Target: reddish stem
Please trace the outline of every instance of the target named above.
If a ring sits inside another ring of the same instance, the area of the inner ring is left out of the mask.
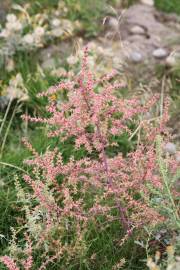
[[[113,189],[113,183],[112,179],[109,174],[109,170],[108,166],[107,157],[105,151],[105,147],[103,139],[100,128],[100,125],[99,120],[97,124],[96,123],[97,134],[100,142],[103,146],[101,150],[102,156],[102,160],[107,177],[107,183],[109,187],[109,188]],[[130,231],[128,218],[127,217],[125,214],[125,210],[122,206],[120,202],[116,202],[117,206],[118,211],[119,209],[120,220],[123,226],[126,231]],[[82,94],[87,106],[88,110],[91,114],[91,115],[93,114],[91,111],[91,107],[85,94],[85,88],[84,88],[82,80],[80,80],[80,85],[82,89]]]

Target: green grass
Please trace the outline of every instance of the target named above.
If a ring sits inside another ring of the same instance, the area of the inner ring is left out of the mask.
[[[155,7],[162,11],[170,13],[171,12],[175,13],[180,14],[180,1],[178,0],[154,0],[155,4]],[[139,2],[138,0],[123,0],[122,3],[125,7],[135,4]]]
[[[180,114],[180,68],[179,66],[172,68],[166,69],[163,65],[159,65],[156,69],[156,75],[159,80],[162,80],[164,76],[168,83],[169,82],[170,82],[169,93],[170,97],[171,97],[173,102],[172,103],[173,106],[172,107],[171,113],[172,119],[178,119]]]
[[[19,210],[17,211],[18,208],[16,198],[16,192],[14,182],[15,175],[19,176],[21,180],[23,174],[22,170],[28,170],[24,164],[23,166],[23,160],[27,158],[30,154],[28,150],[23,146],[22,141],[23,132],[18,124],[16,128],[11,128],[5,148],[3,157],[0,160],[0,182],[2,186],[0,192],[0,233],[6,237],[2,239],[0,254],[7,244],[6,239],[10,239],[10,228],[17,225],[16,218],[22,216]],[[40,151],[48,144],[47,138],[44,136],[44,132],[40,129],[34,129],[36,130],[29,131],[29,136],[33,142],[34,146]]]
[[[109,9],[108,6],[114,4],[114,1],[110,0],[98,0],[90,1],[78,0],[80,1],[74,0],[65,0],[65,2],[68,8],[68,18],[73,21],[78,20],[82,23],[83,27],[83,31],[85,35],[87,38],[95,36],[97,36],[100,31],[102,28],[103,24],[102,24],[104,16],[105,17],[108,10]]]
[[[180,14],[180,1],[178,0],[155,0],[155,6],[159,9],[166,12],[173,12],[179,14]]]

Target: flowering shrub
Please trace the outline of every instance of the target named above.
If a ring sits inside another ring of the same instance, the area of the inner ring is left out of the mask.
[[[153,226],[165,219],[148,204],[151,193],[148,187],[148,182],[155,188],[163,189],[163,184],[156,160],[155,141],[157,134],[162,133],[166,134],[165,124],[168,119],[168,101],[165,101],[164,114],[147,120],[146,116],[149,110],[158,103],[158,95],[154,96],[144,104],[137,98],[125,99],[118,97],[118,90],[125,86],[123,82],[118,83],[113,79],[116,75],[116,70],[98,80],[88,68],[88,51],[85,47],[81,71],[71,82],[67,80],[51,88],[46,92],[39,93],[39,97],[48,97],[49,103],[47,107],[48,118],[24,116],[24,120],[39,123],[43,123],[49,127],[48,137],[58,138],[55,148],[49,147],[45,153],[39,154],[25,138],[24,143],[33,154],[33,158],[25,161],[32,169],[31,174],[24,175],[24,180],[32,188],[32,193],[25,193],[16,180],[19,201],[23,203],[23,209],[26,215],[26,222],[23,227],[27,241],[25,248],[22,243],[18,246],[12,241],[10,250],[14,260],[6,256],[0,259],[10,270],[27,269],[45,269],[48,264],[56,259],[66,266],[74,261],[78,264],[86,256],[88,248],[86,237],[90,224],[94,223],[95,227],[97,219],[102,219],[109,223],[119,220],[119,230],[124,231],[124,239],[131,236],[133,231],[146,225]],[[135,149],[125,157],[119,150],[118,139],[122,134],[128,134],[130,142],[138,132],[138,140]],[[65,159],[62,145],[70,140],[73,151]],[[39,256],[39,263],[33,266],[33,257]],[[59,91],[64,93],[60,103],[58,100]],[[136,126],[137,130],[131,129],[132,124]]]

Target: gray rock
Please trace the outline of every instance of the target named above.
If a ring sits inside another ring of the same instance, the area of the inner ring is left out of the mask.
[[[142,27],[138,25],[133,26],[130,30],[131,35],[132,34],[139,35],[144,35],[145,33],[145,29]]]
[[[171,67],[175,67],[179,65],[180,65],[180,52],[176,52],[172,53],[166,58],[166,62],[167,66]]]
[[[149,6],[154,6],[154,0],[141,0],[141,3]]]
[[[176,145],[174,143],[168,142],[164,147],[164,151],[172,155],[175,154],[176,154]]]
[[[135,63],[139,63],[142,62],[143,58],[142,54],[139,52],[135,51],[131,53],[130,56],[130,60]]]
[[[167,57],[168,53],[166,49],[162,48],[157,48],[159,49],[155,49],[153,52],[153,56],[158,59],[162,59],[166,57]]]
[[[9,99],[7,96],[0,96],[0,111],[3,111],[6,107],[8,105]]]
[[[119,27],[119,23],[117,19],[113,17],[110,17],[108,21],[108,26],[111,30],[116,31],[117,31]]]

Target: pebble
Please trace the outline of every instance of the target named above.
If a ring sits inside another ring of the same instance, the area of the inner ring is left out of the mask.
[[[166,57],[167,57],[168,53],[166,49],[161,48],[157,48],[159,49],[155,49],[153,52],[153,55],[155,58],[162,59]]]
[[[154,0],[141,0],[141,3],[149,6],[154,6]]]
[[[7,96],[0,96],[0,111],[3,111],[6,107],[8,105],[9,99]]]
[[[145,29],[143,27],[137,25],[133,26],[130,30],[130,33],[133,34],[141,35],[145,34]]]
[[[174,67],[180,64],[180,53],[175,52],[171,54],[166,58],[166,62],[167,66],[172,67]]]
[[[140,63],[143,59],[142,54],[138,52],[135,51],[131,53],[130,56],[131,61],[135,63]]]
[[[112,30],[117,31],[119,26],[119,23],[117,19],[113,17],[110,17],[108,23],[108,25]]]
[[[176,145],[174,143],[168,142],[164,147],[164,151],[172,155],[175,154],[176,154]]]

